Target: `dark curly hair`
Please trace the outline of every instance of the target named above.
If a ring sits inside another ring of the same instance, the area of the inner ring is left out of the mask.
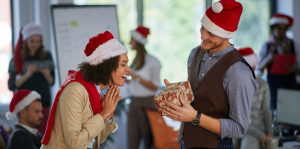
[[[112,75],[113,71],[114,73],[118,67],[119,63],[119,57],[121,56],[117,56],[106,60],[102,63],[94,66],[95,65],[90,65],[89,63],[85,62],[80,63],[78,66],[79,71],[82,72],[82,76],[85,80],[86,81],[97,84],[100,83],[104,85],[109,85],[109,83],[113,83]]]

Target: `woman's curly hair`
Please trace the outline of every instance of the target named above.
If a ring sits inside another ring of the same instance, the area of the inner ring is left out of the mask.
[[[119,63],[119,57],[121,56],[117,56],[106,60],[102,63],[94,66],[95,65],[90,65],[89,63],[85,62],[80,63],[78,66],[79,71],[82,72],[82,76],[86,81],[97,84],[100,83],[104,85],[108,85],[111,83],[113,83],[112,74],[114,72],[117,70]]]

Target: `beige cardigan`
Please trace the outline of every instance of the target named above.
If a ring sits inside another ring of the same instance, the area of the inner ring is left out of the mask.
[[[99,114],[94,115],[89,101],[89,96],[84,86],[77,82],[72,82],[66,86],[61,94],[57,103],[54,120],[53,127],[48,145],[42,145],[40,149],[87,149],[88,146],[92,139],[96,137],[93,149],[97,149],[101,146],[99,145],[104,142],[109,134],[116,128],[116,124],[114,120],[109,124],[108,120],[104,120]]]

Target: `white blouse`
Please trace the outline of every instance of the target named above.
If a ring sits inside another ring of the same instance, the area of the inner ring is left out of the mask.
[[[148,54],[146,54],[144,66],[141,69],[137,70],[133,69],[135,68],[131,68],[132,73],[133,72],[141,78],[147,81],[151,82],[159,88],[161,84],[160,79],[160,73],[161,65],[159,61],[154,57]],[[129,83],[129,92],[132,97],[144,97],[155,96],[156,92],[157,91],[154,91],[141,84],[139,81],[135,80],[131,80]]]

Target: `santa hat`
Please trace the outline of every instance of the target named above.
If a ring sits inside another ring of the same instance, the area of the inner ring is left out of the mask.
[[[32,91],[23,89],[16,92],[13,97],[9,106],[9,110],[6,114],[7,119],[10,120],[14,118],[17,113],[18,113],[27,106],[31,104],[31,102],[32,102],[36,100],[40,100],[41,96],[36,91]]]
[[[143,27],[145,26],[138,26],[136,30],[132,30],[131,33],[132,38],[134,38],[134,40],[135,40],[139,43],[143,45],[145,45],[147,42],[147,37],[150,33],[150,32],[149,28]]]
[[[243,9],[242,5],[234,0],[220,0],[219,2],[215,2],[209,9],[207,9],[204,15],[201,20],[202,25],[210,32],[220,37],[225,38],[233,38],[234,32],[238,29],[238,25]]]
[[[275,13],[273,17],[269,20],[269,24],[271,25],[284,24],[289,25],[290,28],[293,24],[293,18],[289,16],[283,14],[277,13]]]
[[[14,52],[14,60],[17,72],[17,73],[21,75],[22,73],[23,60],[21,54],[21,50],[23,41],[24,41],[28,38],[33,35],[41,35],[42,37],[42,32],[41,25],[35,23],[31,23],[26,25],[22,28],[21,29],[19,34],[19,38],[16,46]]]
[[[253,67],[254,66],[256,66],[258,62],[258,58],[257,54],[255,54],[253,50],[249,47],[244,47],[246,48],[242,48],[238,49],[239,54],[247,61],[249,65]]]
[[[87,44],[85,49],[84,51],[86,55],[86,61],[91,65],[95,65],[100,64],[104,61],[116,56],[126,53],[128,53],[128,50],[116,39],[113,36],[109,31],[104,31],[106,32],[97,35],[89,39],[89,43]]]

